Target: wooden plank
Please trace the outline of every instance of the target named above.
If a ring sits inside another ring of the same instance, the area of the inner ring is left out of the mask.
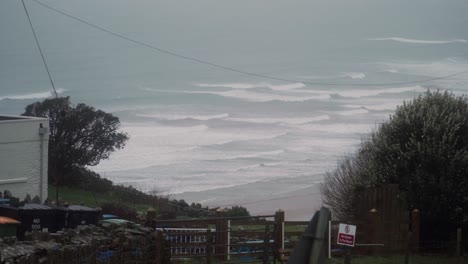
[[[274,223],[274,222],[269,220],[263,219],[253,219],[251,220],[232,220],[231,222],[231,226],[236,226],[241,225],[245,226],[254,225],[267,225],[265,224],[273,225]]]
[[[310,221],[286,221],[284,222],[285,226],[289,226],[293,225],[294,226],[298,225],[302,226],[306,226],[308,225]]]

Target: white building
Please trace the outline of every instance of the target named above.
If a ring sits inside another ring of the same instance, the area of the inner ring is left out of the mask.
[[[47,198],[48,188],[47,171],[48,165],[48,149],[49,133],[48,135],[49,121],[47,118],[43,118],[19,116],[8,116],[0,115],[0,191],[9,190],[13,196],[23,200],[28,193],[33,199],[36,195],[43,201]]]

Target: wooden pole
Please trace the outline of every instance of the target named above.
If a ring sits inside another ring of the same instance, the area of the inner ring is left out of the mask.
[[[351,264],[351,252],[350,254],[351,250],[350,249],[346,249],[346,252],[344,258],[344,264]]]
[[[404,262],[405,264],[409,264],[409,258],[411,250],[412,235],[412,231],[409,231],[407,235],[407,243],[406,247],[405,258]]]
[[[327,239],[325,241],[326,245],[325,249],[326,251],[326,255],[329,260],[331,257],[331,216],[328,222],[327,229]]]
[[[280,210],[278,210],[275,214],[274,220],[275,224],[274,229],[274,237],[275,247],[276,253],[280,254],[279,253],[283,248],[284,250],[284,225],[285,215],[284,211]]]
[[[374,208],[369,211],[369,218],[370,222],[369,231],[369,241],[371,244],[375,244],[381,242],[379,241],[378,240],[378,211]],[[372,255],[375,255],[376,251],[376,248],[374,247],[370,250]]]
[[[146,220],[145,225],[148,227],[153,227],[152,224],[152,223],[156,216],[156,211],[155,209],[150,207],[150,208],[147,209]]]
[[[163,246],[164,241],[162,231],[157,231],[156,244],[156,264],[163,264],[163,257],[164,251],[163,253],[164,245]]]
[[[228,259],[229,254],[228,247],[229,241],[228,228],[229,224],[227,219],[219,219],[217,220],[216,221],[216,229],[215,252],[217,256],[217,258],[223,261],[227,261]],[[221,209],[216,212],[218,218],[219,217],[220,218],[225,217],[225,210]]]
[[[411,213],[411,234],[412,232],[411,241],[411,245],[412,251],[413,253],[417,253],[419,252],[420,234],[420,212],[418,209],[414,209]]]
[[[265,226],[264,236],[263,247],[263,259],[262,263],[265,264],[269,264],[269,253],[268,255],[269,249],[269,227],[268,222]]]
[[[461,256],[461,249],[462,233],[462,228],[458,227],[460,228],[457,228],[457,233],[456,250],[456,256],[459,257]]]
[[[212,252],[213,234],[212,234],[210,229],[208,229],[207,233],[208,241],[207,239],[206,252],[206,262],[207,264],[211,264]]]

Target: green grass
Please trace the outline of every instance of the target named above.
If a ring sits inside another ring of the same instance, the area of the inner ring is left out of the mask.
[[[468,259],[456,258],[452,257],[436,256],[410,256],[409,260],[409,264],[468,264]],[[361,257],[352,257],[351,262],[353,264],[404,264],[405,260],[404,256],[395,256],[381,257],[377,256],[373,257],[369,256],[365,256]],[[340,264],[344,263],[343,258],[333,258],[328,260],[327,264]]]
[[[105,203],[114,203],[119,202],[124,204],[141,212],[145,212],[152,205],[142,204],[136,204],[124,201],[109,192],[103,193],[98,193],[67,187],[59,187],[59,200],[68,202],[70,204],[79,204],[84,203],[84,205],[90,207],[94,208],[99,206]],[[55,186],[49,185],[48,192],[49,197],[51,200],[55,200],[56,194],[56,190]]]
[[[437,256],[411,256],[408,264],[468,264],[468,260],[447,257]],[[392,256],[388,257],[356,257],[351,259],[351,264],[404,264],[404,256]],[[173,263],[182,264],[190,263],[199,264],[206,263],[206,258],[188,258],[185,260],[177,260]],[[342,258],[332,258],[325,263],[330,264],[343,264],[344,262]],[[220,261],[213,258],[212,263],[227,264],[233,261]],[[260,261],[255,263],[261,263]]]

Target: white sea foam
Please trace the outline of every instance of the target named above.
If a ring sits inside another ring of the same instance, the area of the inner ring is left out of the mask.
[[[231,142],[251,140],[269,140],[279,136],[284,135],[285,131],[275,130],[271,130],[267,133],[263,130],[245,130],[241,133],[235,130],[229,129],[212,129],[204,125],[184,127],[141,124],[122,123],[122,129],[129,134],[130,138],[125,148],[115,153],[108,160],[104,160],[94,169],[100,172],[117,171],[133,169],[140,169],[155,166],[193,162],[201,160],[227,159],[247,157],[253,158],[261,155],[276,154],[274,153],[264,153],[260,151],[253,152],[249,151],[245,152],[227,151],[206,148],[206,146],[210,146],[226,144]]]
[[[8,99],[13,100],[21,100],[40,99],[52,97],[55,95],[53,91],[43,91],[45,92],[41,92],[24,94],[10,95],[0,96],[0,100]],[[60,94],[66,91],[67,90],[59,88],[58,90],[57,88],[57,93]]]
[[[220,87],[224,88],[241,89],[265,88],[268,88],[272,90],[279,91],[284,91],[302,88],[306,85],[302,83],[295,83],[280,85],[274,85],[269,83],[263,82],[260,83],[207,83],[203,83],[195,84],[195,86],[202,87]]]
[[[303,76],[299,76],[296,78],[305,79],[328,79],[343,78],[360,79],[364,79],[366,76],[366,74],[362,72],[344,72],[344,73],[333,75],[323,75]]]
[[[413,86],[394,88],[389,88],[377,89],[379,88],[371,89],[363,89],[343,90],[339,90],[334,93],[342,97],[359,98],[365,97],[376,96],[386,94],[397,94],[409,92],[414,92],[418,93],[426,91],[427,89],[421,86],[417,85],[418,86]],[[322,90],[320,91],[313,91],[322,94],[331,92],[327,90]]]
[[[312,124],[302,125],[301,128],[306,130],[320,132],[328,133],[332,134],[333,133],[344,134],[367,133],[371,131],[373,127],[372,125],[368,124],[364,124],[342,123],[338,123],[336,124]]]
[[[404,43],[423,44],[441,44],[460,43],[467,43],[467,40],[463,39],[459,39],[439,40],[429,40],[413,39],[397,37],[390,37],[388,38],[370,38],[367,40],[380,41],[392,41]]]
[[[155,113],[153,114],[137,114],[137,116],[144,117],[157,118],[155,119],[174,121],[179,120],[194,119],[192,120],[206,121],[216,119],[223,119],[229,117],[229,114],[225,113],[221,114],[209,115],[188,115],[168,114],[161,114]]]
[[[370,112],[368,110],[363,108],[360,108],[358,109],[343,111],[339,111],[335,112],[336,114],[344,116],[359,115],[366,114]]]
[[[223,158],[217,159],[218,161],[223,160],[243,159],[250,158],[257,158],[267,156],[272,156],[281,154],[285,152],[282,148],[281,150],[277,150],[261,152],[257,152],[244,154],[231,156]]]
[[[354,79],[363,79],[367,76],[364,73],[360,72],[348,72],[343,74],[343,77],[348,77]]]
[[[297,78],[304,79],[331,79],[336,78],[341,76],[331,75],[309,75],[307,76],[297,76]]]
[[[279,123],[297,125],[326,120],[330,120],[330,116],[326,115],[318,115],[320,116],[308,117],[302,117],[280,118],[263,118],[259,117],[251,118],[253,117],[245,118],[236,118],[232,117],[226,119],[228,120],[235,121],[252,123],[269,124],[274,124]]]
[[[428,62],[393,62],[379,63],[388,69],[396,71],[399,73],[403,73],[407,74],[424,76],[437,77],[449,75],[458,73],[468,71],[468,61],[464,60],[452,59],[444,59],[444,60]],[[461,75],[459,76],[453,76],[448,80],[455,80],[463,77],[467,75]]]
[[[377,110],[381,111],[388,110],[395,110],[399,104],[400,106],[402,102],[400,101],[393,101],[391,102],[386,102],[378,104],[374,104],[356,105],[351,105],[353,104],[347,105],[343,105],[343,107],[356,109],[358,108],[370,110]]]
[[[245,90],[232,90],[230,91],[219,92],[213,91],[186,91],[186,93],[207,94],[211,94],[231,98],[241,99],[243,100],[257,102],[269,102],[273,101],[294,102],[300,102],[312,100],[325,100],[330,98],[330,95],[326,94],[304,95],[300,95],[296,93],[298,95],[293,95],[289,94],[287,95],[283,94],[267,93],[256,92]]]

